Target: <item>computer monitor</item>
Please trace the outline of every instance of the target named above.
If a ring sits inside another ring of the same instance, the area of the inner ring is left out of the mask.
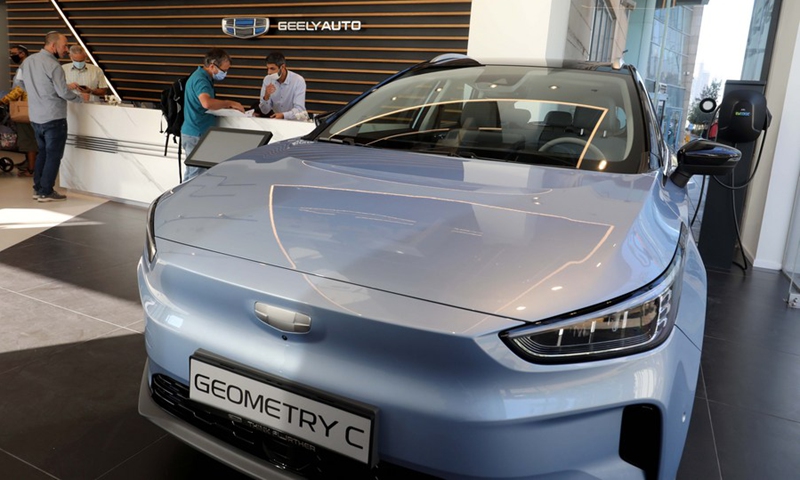
[[[272,132],[266,131],[212,127],[203,135],[196,146],[184,161],[186,165],[198,167],[209,168],[214,166],[221,162],[239,154],[253,149],[268,143],[272,136]]]

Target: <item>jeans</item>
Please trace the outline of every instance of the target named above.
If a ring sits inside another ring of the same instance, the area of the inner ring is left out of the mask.
[[[181,134],[181,144],[185,154],[184,160],[190,155],[198,143],[201,137],[183,134]],[[206,168],[189,166],[186,166],[183,179],[183,182],[186,182],[207,170]]]
[[[41,195],[50,195],[53,191],[54,184],[58,174],[67,139],[67,119],[58,119],[41,124],[31,122],[35,135],[38,147],[38,153],[36,159],[34,173],[34,190]]]

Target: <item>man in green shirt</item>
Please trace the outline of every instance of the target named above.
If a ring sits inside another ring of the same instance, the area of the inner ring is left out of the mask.
[[[230,108],[244,112],[244,107],[237,101],[216,99],[213,83],[224,79],[231,65],[231,58],[224,49],[215,48],[206,53],[203,65],[197,68],[187,81],[184,94],[184,119],[181,129],[181,142],[187,158],[195,147],[203,134],[215,124],[216,117],[206,111]],[[204,169],[187,165],[183,181],[187,181],[201,173]]]

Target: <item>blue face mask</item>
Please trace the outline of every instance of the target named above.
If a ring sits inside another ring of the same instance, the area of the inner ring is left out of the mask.
[[[85,61],[74,61],[72,62],[74,66],[74,67],[80,70],[84,69],[86,64]]]
[[[218,68],[217,69],[217,73],[213,74],[212,77],[215,81],[222,81],[226,76],[227,72],[223,71]]]

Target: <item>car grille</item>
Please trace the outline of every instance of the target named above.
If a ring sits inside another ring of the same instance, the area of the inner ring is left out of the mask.
[[[212,408],[193,401],[189,399],[189,387],[165,375],[157,374],[152,377],[151,390],[154,401],[168,412],[198,428],[248,453],[279,467],[310,479],[346,478],[356,480],[364,479],[375,480],[422,480],[439,478],[417,472],[386,462],[380,462],[372,468],[333,452],[318,448],[314,452],[262,432],[251,429],[241,423],[234,421]]]

